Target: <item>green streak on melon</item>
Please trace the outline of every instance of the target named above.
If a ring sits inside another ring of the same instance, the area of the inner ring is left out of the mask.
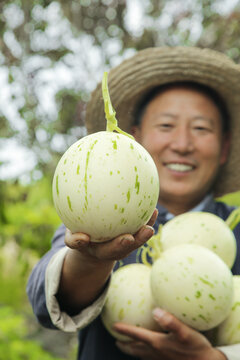
[[[90,154],[98,140],[95,140],[93,144],[90,146],[90,150],[87,153],[86,159],[85,172],[84,180],[85,194],[85,202],[84,206],[86,210],[87,209],[88,203],[88,199],[87,192],[88,194],[87,183],[87,175],[89,162]]]
[[[213,288],[215,286],[213,284],[206,280],[201,277],[199,277],[199,280],[205,284],[208,285]]]
[[[138,175],[136,175],[135,185],[136,193],[137,195],[139,192],[140,186],[140,182],[138,180]]]
[[[142,219],[146,216],[147,212],[148,211],[145,211],[142,216],[141,219]]]
[[[130,200],[130,190],[128,190],[127,195],[127,204]]]
[[[121,308],[118,315],[119,320],[123,320],[124,318],[124,310],[125,309]]]
[[[70,211],[74,211],[72,209],[71,201],[69,196],[67,196],[67,200]]]
[[[57,195],[59,195],[59,191],[58,180],[59,179],[57,174],[56,179],[56,189]]]
[[[209,294],[209,298],[215,301],[216,301],[216,298],[211,294]]]

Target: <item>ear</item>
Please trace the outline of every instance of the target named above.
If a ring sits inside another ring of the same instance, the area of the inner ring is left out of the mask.
[[[140,130],[139,126],[132,126],[131,129],[131,134],[135,139],[135,140],[139,142],[140,140]]]
[[[231,136],[229,132],[228,134],[224,134],[222,144],[221,154],[220,159],[220,165],[221,165],[225,164],[228,158],[228,156],[230,148],[231,140]]]

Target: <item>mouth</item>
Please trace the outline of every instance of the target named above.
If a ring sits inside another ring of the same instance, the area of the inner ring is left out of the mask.
[[[166,167],[171,170],[184,173],[184,172],[188,172],[194,170],[195,167],[193,165],[180,163],[168,163],[164,165],[166,166]]]

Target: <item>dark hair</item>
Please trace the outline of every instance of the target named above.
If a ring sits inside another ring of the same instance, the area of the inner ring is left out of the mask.
[[[164,84],[153,88],[146,94],[142,98],[139,102],[135,110],[134,115],[134,121],[133,126],[139,126],[147,106],[156,96],[167,90],[177,87],[177,88],[182,87],[189,89],[195,90],[209,97],[211,101],[215,104],[219,111],[221,116],[222,127],[223,133],[228,133],[230,129],[230,115],[224,100],[222,98],[215,90],[206,85],[194,82],[187,81],[185,82],[177,82]]]

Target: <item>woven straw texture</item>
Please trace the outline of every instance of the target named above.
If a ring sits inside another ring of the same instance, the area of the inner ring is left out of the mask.
[[[227,164],[222,167],[217,179],[214,190],[216,196],[220,196],[227,193],[240,190],[240,73],[240,65],[236,64],[224,54],[208,49],[203,49],[192,47],[162,47],[158,48],[149,48],[141,51],[129,59],[125,60],[118,66],[109,71],[108,82],[110,96],[113,106],[116,111],[116,115],[119,127],[125,131],[129,132],[133,121],[133,112],[140,98],[152,88],[158,85],[179,81],[193,81],[207,85],[217,91],[225,101],[231,116],[231,122],[230,126],[232,135],[232,142],[229,157]],[[106,122],[104,112],[104,106],[102,96],[101,84],[99,84],[93,93],[87,106],[86,117],[85,121],[88,133],[106,130]]]

